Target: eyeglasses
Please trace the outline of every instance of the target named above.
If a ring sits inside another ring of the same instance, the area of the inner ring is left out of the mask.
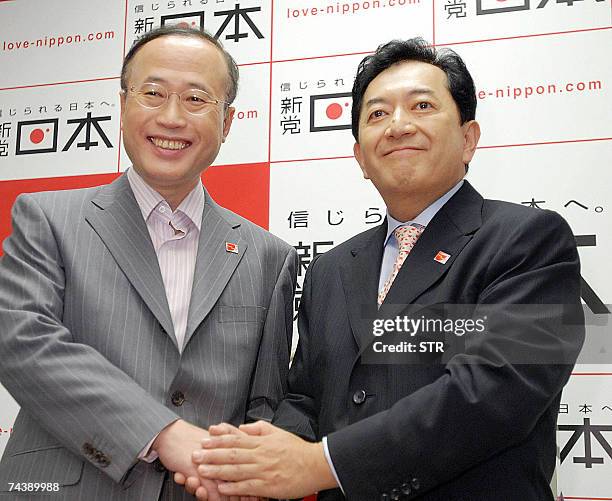
[[[165,105],[172,94],[176,94],[183,108],[189,113],[193,115],[204,115],[220,104],[230,105],[225,101],[213,98],[206,92],[200,89],[189,89],[180,93],[170,92],[162,85],[154,83],[144,83],[138,88],[135,86],[130,87],[129,91],[133,93],[137,102],[142,106],[149,109],[158,109]]]

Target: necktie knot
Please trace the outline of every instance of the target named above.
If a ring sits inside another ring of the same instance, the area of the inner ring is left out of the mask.
[[[409,226],[400,226],[394,230],[394,235],[398,242],[398,247],[400,252],[404,252],[409,253],[412,249],[418,239],[423,231],[425,227],[418,225],[420,226],[407,225]]]

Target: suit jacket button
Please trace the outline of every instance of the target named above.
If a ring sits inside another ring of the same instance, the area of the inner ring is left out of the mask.
[[[388,494],[386,493],[382,493],[380,499],[380,501],[389,501],[390,499]]]
[[[405,495],[407,496],[411,494],[411,488],[410,484],[406,483],[403,483],[401,486],[401,492]]]
[[[400,494],[398,489],[392,489],[390,499],[393,501],[399,501],[400,499]]]
[[[89,456],[93,455],[94,451],[94,450],[93,446],[89,443],[84,443],[82,447],[82,449],[85,455]]]
[[[172,403],[176,406],[180,406],[184,403],[185,399],[183,392],[177,390],[172,394],[171,399]]]
[[[365,402],[366,398],[366,392],[363,390],[357,390],[353,395],[352,399],[354,403],[354,404],[359,405],[363,404]]]
[[[166,469],[159,459],[156,459],[153,463],[153,467],[155,470],[156,471],[162,473],[166,471]]]
[[[418,490],[420,487],[420,480],[416,477],[411,480],[411,484],[414,490]]]
[[[100,453],[99,457],[96,457],[96,462],[102,467],[106,467],[110,465],[110,461],[108,457],[102,453]]]

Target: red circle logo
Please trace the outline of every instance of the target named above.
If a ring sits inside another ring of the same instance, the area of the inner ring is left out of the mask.
[[[30,141],[34,144],[38,144],[43,141],[44,137],[44,133],[42,129],[38,128],[35,129],[30,132]]]
[[[339,118],[342,114],[342,107],[340,104],[336,103],[332,103],[327,106],[326,110],[326,114],[329,119],[334,120]]]

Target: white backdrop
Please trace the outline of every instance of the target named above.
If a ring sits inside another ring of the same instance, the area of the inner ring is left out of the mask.
[[[612,0],[133,0],[81,1],[39,0],[1,0],[0,11],[0,241],[10,232],[9,209],[19,192],[93,185],[109,182],[130,164],[121,147],[119,124],[119,74],[122,57],[137,36],[164,22],[204,26],[221,40],[240,64],[241,81],[234,127],[215,164],[204,179],[218,201],[248,217],[295,245],[302,259],[300,285],[309,260],[352,235],[379,222],[385,209],[375,189],[363,179],[353,158],[350,128],[350,91],[356,67],[361,58],[389,39],[422,36],[436,45],[453,47],[465,60],[474,77],[479,98],[477,115],[484,133],[468,177],[484,196],[556,210],[568,220],[580,244],[585,307],[589,322],[586,349],[564,393],[559,416],[558,442],[560,451],[557,488],[568,499],[612,499],[612,334],[609,324],[612,299],[611,273],[612,99]],[[0,386],[0,453],[5,447],[18,406]]]

